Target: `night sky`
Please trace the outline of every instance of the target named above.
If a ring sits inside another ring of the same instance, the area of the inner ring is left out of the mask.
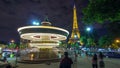
[[[72,18],[73,16],[73,0],[0,0],[0,41],[4,41],[8,42],[9,41],[12,39],[14,39],[17,43],[19,40],[19,35],[17,31],[18,28],[23,26],[32,25],[32,21],[35,20],[43,21],[46,16],[50,19],[49,20],[52,24],[54,26],[63,28],[71,32],[73,20]],[[88,0],[75,0],[77,11],[79,27],[80,32],[83,31],[84,31],[84,23],[82,23],[81,19],[83,15],[81,9],[82,11],[82,8],[86,6],[88,2]],[[101,26],[97,24],[94,24],[94,27],[95,29],[99,29]]]

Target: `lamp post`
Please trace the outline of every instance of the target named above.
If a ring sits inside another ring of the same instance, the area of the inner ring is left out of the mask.
[[[88,26],[86,29],[87,32],[90,32],[91,30],[90,26],[89,28]]]
[[[120,43],[120,40],[117,39],[116,41],[115,39],[116,43]]]
[[[90,42],[89,43],[90,35],[91,28],[89,27],[86,28],[87,34],[87,40],[88,46]]]
[[[120,47],[119,44],[120,44],[120,40],[118,39],[115,40],[115,41],[118,47]]]
[[[87,33],[87,37],[90,38],[91,27],[87,27],[86,29]]]

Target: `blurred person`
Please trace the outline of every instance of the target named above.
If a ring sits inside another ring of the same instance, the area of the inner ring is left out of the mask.
[[[105,66],[103,58],[104,57],[102,53],[103,52],[100,52],[98,57],[99,59],[99,66],[100,68],[104,68]]]
[[[94,56],[92,58],[92,68],[98,68],[98,62],[97,64],[98,59],[97,61],[97,55],[95,53]]]
[[[74,52],[74,59],[75,57],[74,61],[77,62],[77,58],[78,56],[76,52]]]
[[[7,68],[13,68],[11,64],[9,62],[6,67]]]
[[[86,57],[88,60],[88,52],[86,50],[85,55],[86,53]]]
[[[68,57],[68,52],[64,52],[64,57],[60,62],[60,67],[58,68],[71,68],[71,66],[73,63],[72,59]]]

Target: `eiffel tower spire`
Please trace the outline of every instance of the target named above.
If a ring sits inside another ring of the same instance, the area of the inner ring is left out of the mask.
[[[76,7],[74,3],[73,12],[73,27],[72,31],[71,36],[68,42],[70,44],[72,44],[79,41],[80,37],[80,34],[78,26],[77,17]]]

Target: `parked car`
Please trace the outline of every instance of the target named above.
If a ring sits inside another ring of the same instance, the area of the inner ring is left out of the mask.
[[[120,53],[116,52],[106,52],[104,53],[103,53],[105,57],[112,58],[120,58]]]

